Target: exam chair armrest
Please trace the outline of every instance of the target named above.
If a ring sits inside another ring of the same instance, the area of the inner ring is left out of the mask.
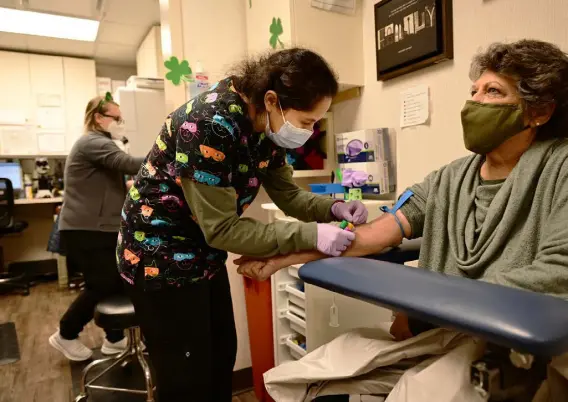
[[[410,315],[440,326],[451,328],[479,337],[496,344],[540,356],[556,356],[568,351],[568,301],[532,292],[510,288],[455,276],[447,276],[423,269],[413,268],[391,263],[360,258],[341,257],[321,260],[305,264],[299,271],[300,278],[310,284],[374,304],[406,312]]]
[[[382,253],[365,256],[364,258],[378,260],[395,263],[402,264],[410,261],[414,261],[419,259],[420,251],[422,241],[419,237],[419,239],[405,240],[397,247],[392,248]]]

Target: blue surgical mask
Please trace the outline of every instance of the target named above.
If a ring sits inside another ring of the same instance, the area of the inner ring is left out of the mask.
[[[277,145],[284,148],[295,149],[303,146],[314,132],[312,130],[304,129],[296,127],[285,119],[281,106],[279,105],[284,121],[284,123],[277,133],[272,132],[270,125],[269,113],[267,111],[267,121],[265,130],[265,134]]]

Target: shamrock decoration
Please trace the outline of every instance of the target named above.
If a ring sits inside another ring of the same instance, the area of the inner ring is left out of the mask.
[[[191,77],[192,71],[187,60],[184,60],[180,63],[177,57],[173,56],[170,59],[164,62],[164,66],[170,71],[166,74],[166,79],[170,80],[174,85],[179,85],[181,81],[188,82],[192,81]]]
[[[283,32],[282,23],[280,18],[277,18],[273,17],[269,30],[271,34],[269,41],[270,46],[274,49],[276,49],[277,43],[280,44],[281,48],[284,48],[284,44],[280,41],[279,37]]]

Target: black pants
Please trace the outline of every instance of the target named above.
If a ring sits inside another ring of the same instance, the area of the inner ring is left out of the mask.
[[[76,339],[86,324],[93,319],[94,311],[96,304],[106,297],[124,292],[123,282],[118,273],[115,254],[118,233],[94,231],[61,231],[61,236],[66,252],[69,263],[77,267],[84,274],[85,288],[74,301],[63,316],[60,322],[60,334],[65,339]],[[123,331],[106,330],[106,337],[109,342],[121,341],[124,337]]]
[[[236,357],[237,342],[230,288],[227,271],[222,269],[214,278],[178,289],[176,288],[144,292],[142,284],[137,281],[137,286],[128,287],[145,340],[150,359],[155,372],[158,402],[230,402],[232,398],[232,375]]]

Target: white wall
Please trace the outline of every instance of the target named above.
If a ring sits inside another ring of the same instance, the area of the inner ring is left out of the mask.
[[[234,0],[229,1],[225,0],[184,0],[182,4],[184,51],[185,58],[193,69],[197,61],[201,62],[205,71],[209,73],[212,82],[225,77],[229,69],[237,62],[245,57],[247,53],[245,15],[245,2]]]
[[[473,55],[480,49],[495,41],[512,41],[525,38],[539,39],[555,43],[564,50],[568,51],[568,0],[453,0],[454,48],[454,59],[383,83],[376,81],[374,14],[375,0],[363,0],[364,13],[363,18],[365,83],[362,98],[335,106],[334,120],[339,132],[366,127],[399,127],[399,94],[403,89],[419,84],[430,85],[430,97],[431,123],[427,126],[420,126],[399,131],[397,142],[398,176],[399,191],[421,179],[431,171],[467,153],[463,145],[460,118],[460,111],[469,94],[470,82],[468,76],[469,66]]]
[[[126,81],[130,76],[134,76],[137,73],[135,65],[131,66],[115,65],[100,63],[96,63],[96,77],[107,77],[113,80],[117,80]]]
[[[158,25],[151,28],[137,50],[136,60],[137,74],[140,77],[155,78],[165,78],[165,70],[161,42],[161,27]]]
[[[231,67],[246,56],[247,51],[246,38],[245,11],[245,2],[233,0],[185,0],[181,3],[182,13],[184,59],[189,61],[190,67],[195,68],[196,61],[200,61],[205,71],[209,73],[211,83],[224,78]],[[227,267],[231,284],[233,302],[238,341],[238,350],[235,370],[246,368],[251,366],[250,350],[243,280],[241,276],[237,274],[236,267],[232,262],[236,256],[229,255]],[[260,204],[270,200],[263,191],[247,211],[245,215],[267,222],[267,215],[261,209]]]

